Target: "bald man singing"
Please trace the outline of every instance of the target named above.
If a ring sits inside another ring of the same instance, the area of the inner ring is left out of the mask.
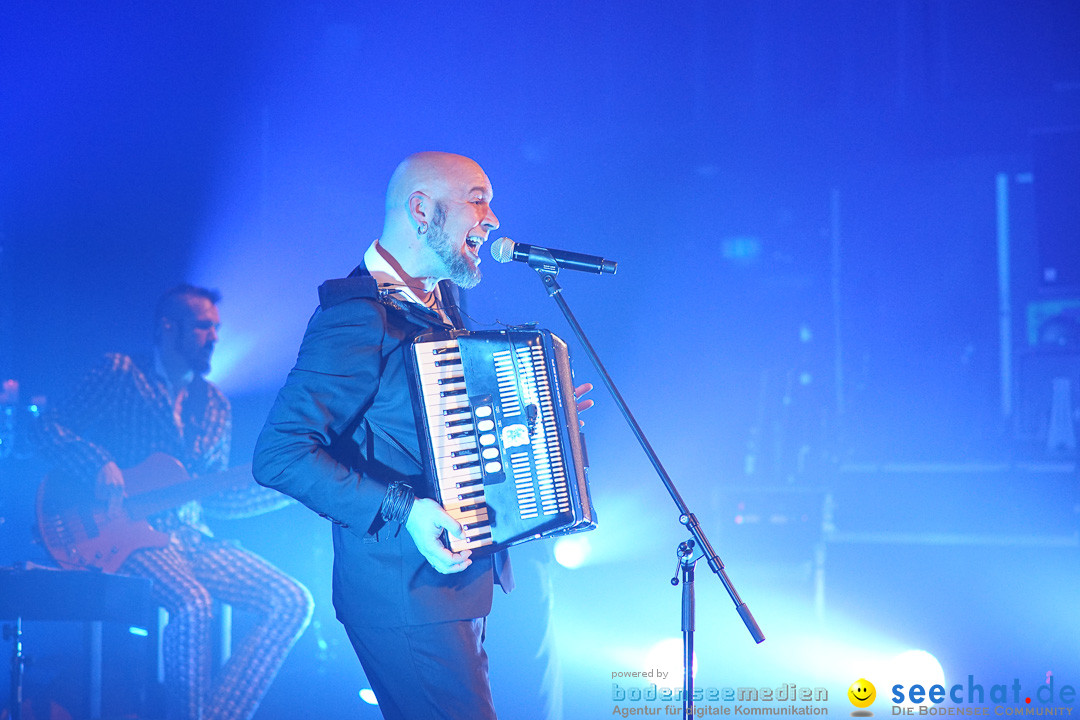
[[[492,186],[483,170],[472,159],[447,153],[425,152],[408,157],[393,173],[387,192],[385,220],[381,236],[366,249],[362,263],[347,278],[327,281],[319,289],[319,307],[311,318],[294,367],[277,398],[255,449],[254,472],[259,483],[290,495],[333,523],[335,608],[350,637],[386,718],[480,720],[494,717],[483,639],[495,583],[508,593],[513,583],[506,553],[473,559],[468,551],[453,553],[439,540],[443,529],[457,536],[461,528],[433,498],[432,479],[425,476],[406,367],[409,345],[421,332],[462,327],[457,307],[457,288],[471,288],[480,281],[478,250],[500,223],[491,210]]]

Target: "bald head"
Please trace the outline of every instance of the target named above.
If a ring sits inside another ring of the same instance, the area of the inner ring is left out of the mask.
[[[392,175],[387,189],[385,222],[379,244],[391,254],[405,272],[415,278],[423,278],[425,286],[442,279],[450,279],[464,287],[475,285],[480,279],[478,250],[490,232],[499,225],[489,206],[493,193],[490,181],[480,166],[472,159],[452,153],[428,151],[414,154],[402,161]]]
[[[451,153],[432,151],[426,151],[413,154],[400,163],[392,175],[387,189],[386,202],[387,213],[397,210],[403,211],[407,210],[408,199],[414,192],[421,192],[433,198],[441,198],[456,180],[468,180],[470,176],[481,176],[490,192],[490,184],[479,165],[473,160],[467,157]]]

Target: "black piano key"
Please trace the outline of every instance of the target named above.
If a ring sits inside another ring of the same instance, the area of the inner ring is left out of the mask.
[[[484,509],[486,507],[486,503],[478,503],[473,505],[463,506],[459,507],[456,512],[461,513],[466,513],[471,511]]]
[[[480,460],[476,460],[452,465],[452,470],[459,470],[474,467],[480,467]]]
[[[478,528],[489,527],[493,524],[490,520],[485,520],[472,523],[462,525],[463,530],[467,531]]]
[[[467,394],[467,389],[461,387],[461,389],[441,391],[439,394],[440,397],[451,397],[463,395]]]
[[[469,538],[467,538],[470,544],[483,540],[490,539],[493,535],[489,532],[485,532]]]
[[[476,447],[472,447],[470,448],[454,451],[450,453],[450,457],[454,458],[469,455],[474,455],[479,454],[479,449]]]
[[[469,499],[477,497],[483,497],[485,494],[483,490],[468,493],[458,494],[458,499],[461,500]]]
[[[445,424],[446,427],[457,427],[467,425],[471,425],[473,422],[472,418],[464,418],[459,420],[447,421]]]
[[[483,478],[476,478],[471,480],[466,481],[462,481],[455,484],[454,488],[460,489],[477,485],[483,485]],[[463,499],[460,495],[458,499]]]
[[[475,436],[475,430],[470,430],[454,433],[452,433],[447,436],[450,439],[457,439],[459,438]]]
[[[432,354],[438,355],[439,354],[454,353],[458,353],[460,348],[456,344],[451,346],[441,347],[437,347],[433,349]]]
[[[441,378],[437,379],[437,385],[455,384],[464,382],[465,380],[464,376],[452,376],[454,377]]]
[[[437,367],[441,367],[455,365],[461,365],[462,363],[461,358],[452,358],[454,359],[439,360],[435,361],[434,366]]]
[[[442,415],[451,415],[458,414],[467,413],[471,412],[471,407],[467,405],[454,408],[446,408],[442,410]]]

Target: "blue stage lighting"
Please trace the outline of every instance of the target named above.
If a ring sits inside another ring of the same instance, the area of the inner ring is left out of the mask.
[[[917,684],[924,688],[930,688],[936,685],[945,686],[945,673],[940,663],[935,656],[924,650],[913,649],[899,653],[888,662],[887,670],[890,683],[902,685],[908,689]],[[900,705],[906,707],[914,707],[924,703],[916,703],[908,700]]]
[[[591,546],[588,538],[583,536],[560,538],[554,545],[554,555],[557,562],[562,566],[569,569],[577,569],[586,563],[591,553]]]
[[[645,667],[656,671],[656,677],[665,678],[666,685],[672,687],[680,687],[683,681],[683,657],[684,651],[683,638],[666,638],[652,645],[647,652],[645,658]],[[696,651],[693,656],[692,673],[696,678],[698,667],[698,657]]]

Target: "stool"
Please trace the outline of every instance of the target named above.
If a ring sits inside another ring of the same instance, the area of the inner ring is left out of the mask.
[[[11,668],[11,693],[10,714],[11,720],[20,720],[23,674],[26,662],[22,637],[23,621],[68,621],[83,622],[89,624],[89,689],[85,716],[93,720],[100,720],[102,713],[102,622],[116,622],[144,628],[150,628],[155,611],[150,595],[152,583],[149,579],[79,570],[61,570],[39,567],[0,568],[0,619],[14,620],[16,624],[5,631],[5,638],[14,640]]]

